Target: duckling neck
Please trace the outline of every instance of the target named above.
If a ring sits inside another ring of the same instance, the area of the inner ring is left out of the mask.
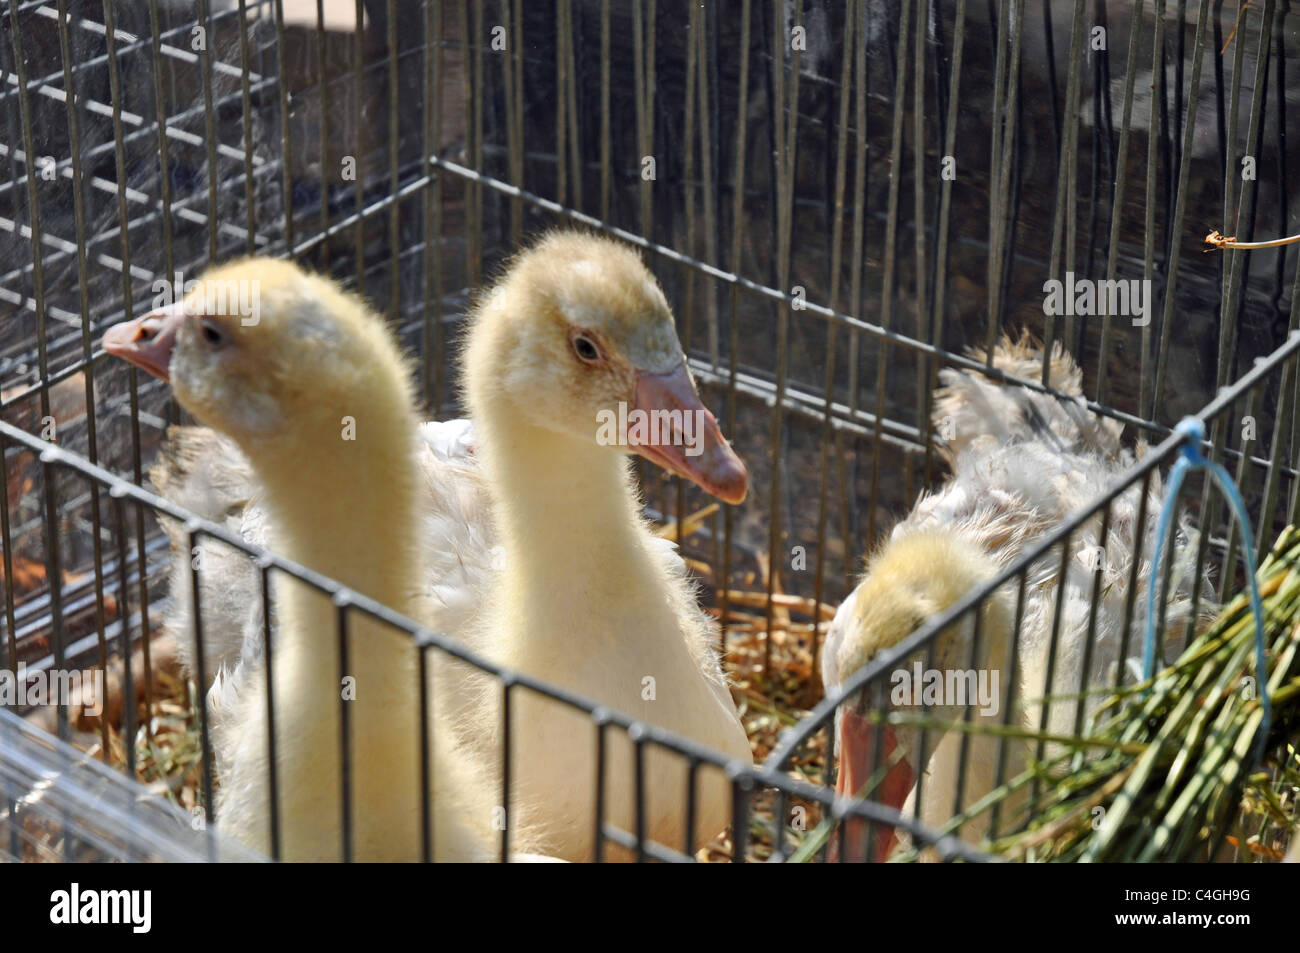
[[[539,585],[549,585],[552,579],[586,579],[636,567],[643,555],[638,499],[630,479],[627,458],[586,440],[542,428],[517,420],[489,426],[484,434],[484,463],[494,488],[494,505],[512,578],[536,577]]]
[[[497,577],[495,593],[488,603],[488,639],[503,662],[567,683],[576,671],[612,658],[662,672],[692,672],[693,663],[680,626],[681,596],[652,546],[642,521],[626,458],[588,440],[563,435],[522,422],[515,416],[489,423],[480,440],[480,451],[492,487],[494,511],[505,552],[505,571]],[[628,645],[627,632],[637,631],[639,637]]]
[[[415,425],[413,421],[395,421],[368,433],[358,424],[354,439],[342,439],[338,428],[276,448],[273,460],[251,456],[265,485],[273,535],[272,549],[359,592],[410,616],[419,586],[417,561],[418,493],[415,448]],[[292,597],[307,586],[291,586]]]

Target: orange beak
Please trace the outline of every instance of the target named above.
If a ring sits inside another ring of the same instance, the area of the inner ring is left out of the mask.
[[[671,425],[649,428],[649,435],[637,434],[635,429],[628,429],[628,448],[667,470],[696,484],[709,493],[728,503],[739,504],[747,496],[748,476],[746,467],[722,434],[714,417],[703,405],[684,362],[677,369],[663,375],[637,370],[634,410],[643,411],[649,420],[671,421]]]
[[[169,381],[169,367],[177,332],[185,318],[183,304],[179,302],[136,319],[113,326],[104,334],[103,345],[107,353],[127,360],[164,381]]]
[[[841,712],[839,732],[840,765],[836,787],[836,795],[857,796],[869,784],[873,771],[873,752],[877,728],[850,708]],[[838,837],[831,842],[831,860],[884,862],[899,842],[893,825],[868,822],[857,817],[846,822],[844,858],[838,858]],[[915,782],[914,772],[904,757],[888,770],[881,785],[864,795],[885,806],[900,810]],[[889,765],[897,743],[892,726],[885,725],[878,728],[883,750],[879,765]]]

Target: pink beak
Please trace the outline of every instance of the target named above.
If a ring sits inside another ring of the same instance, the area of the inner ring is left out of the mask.
[[[915,782],[914,772],[904,758],[887,771],[883,781],[871,792],[863,792],[873,773],[873,747],[876,728],[852,709],[842,711],[839,733],[840,767],[837,779],[836,791],[838,795],[856,796],[860,793],[876,802],[895,809],[901,809]],[[844,862],[884,862],[898,843],[894,827],[883,824],[870,824],[862,819],[847,820]],[[879,729],[883,749],[878,765],[887,766],[897,744],[893,728],[887,724]],[[838,835],[831,844],[831,859],[838,860]],[[873,835],[871,842],[867,838],[869,825]]]
[[[648,419],[655,419],[655,411],[681,411],[674,419],[660,414],[659,419],[674,420],[667,434],[662,426],[649,437],[642,437],[629,427],[628,447],[668,471],[693,482],[712,495],[728,503],[739,504],[747,496],[748,474],[745,465],[724,438],[713,415],[703,405],[684,362],[667,374],[655,374],[639,370],[636,375],[635,409],[645,412]]]
[[[106,352],[129,361],[151,374],[165,381],[169,381],[169,367],[177,332],[185,318],[183,303],[178,302],[139,318],[113,326],[104,334],[103,343]]]

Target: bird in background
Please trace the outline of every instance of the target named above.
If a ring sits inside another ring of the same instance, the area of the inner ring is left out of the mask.
[[[1100,511],[1071,533],[1066,560],[1054,546],[1026,568],[1024,606],[1017,608],[1018,576],[994,590],[974,612],[964,613],[920,650],[898,663],[836,711],[837,793],[852,796],[862,793],[938,829],[1024,769],[1037,752],[1032,742],[902,723],[875,725],[865,715],[874,703],[886,714],[926,714],[947,726],[968,718],[990,730],[1005,724],[1026,731],[1071,734],[1105,696],[1094,692],[1079,708],[1079,693],[1132,676],[1142,651],[1141,638],[1124,631],[1134,553],[1142,545],[1131,633],[1141,633],[1145,618],[1145,593],[1163,494],[1158,473],[1149,486],[1144,522],[1138,522],[1142,488],[1136,485],[1115,498],[1105,539]],[[1119,423],[1090,413],[1082,396],[1082,372],[1058,343],[1050,353],[1051,379],[1061,396],[1039,392],[964,369],[944,369],[934,404],[934,428],[945,437],[951,476],[939,489],[924,494],[867,561],[861,581],[836,612],[822,656],[822,678],[827,694],[976,588],[990,583],[1032,546],[1112,485],[1137,457],[1122,444]],[[1199,586],[1199,622],[1213,614],[1209,575],[1195,580],[1196,530],[1185,518],[1176,531],[1165,652],[1176,654]],[[938,705],[892,705],[890,685],[911,684],[918,659],[925,669],[982,676],[1000,689],[996,704],[981,706],[946,697]],[[907,839],[889,825],[854,820],[846,827],[844,860],[885,860]],[[993,367],[1015,377],[1032,380],[1042,368],[1043,351],[1027,336],[1001,341],[992,354]],[[957,835],[976,842],[994,832],[987,808],[956,828]],[[1012,796],[999,809],[998,830],[1009,830],[1024,798]]]

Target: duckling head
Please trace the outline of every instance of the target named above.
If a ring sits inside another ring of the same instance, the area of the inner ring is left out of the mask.
[[[247,258],[211,269],[177,302],[111,328],[104,337],[104,349],[171,383],[179,403],[201,422],[232,436],[251,455],[261,446],[277,445],[282,454],[289,438],[315,439],[331,433],[336,440],[351,416],[359,436],[368,433],[367,423],[407,423],[411,401],[409,374],[397,344],[380,319],[331,281],[278,258]]]
[[[748,471],[722,434],[713,415],[703,406],[676,334],[673,317],[660,286],[633,250],[613,241],[583,233],[559,232],[550,234],[517,257],[499,283],[479,302],[467,342],[464,385],[474,417],[489,422],[494,414],[505,413],[552,432],[611,447],[611,452],[635,452],[728,502],[740,503],[747,493]]]
[[[1001,588],[981,606],[978,642],[974,614],[965,613],[938,633],[929,649],[902,656],[837,711],[838,795],[864,796],[891,808],[901,809],[914,785],[921,758],[932,754],[942,733],[916,725],[890,724],[868,715],[873,707],[877,716],[903,711],[942,721],[959,721],[967,707],[978,704],[976,692],[964,698],[949,697],[948,686],[971,690],[973,672],[976,686],[994,684],[990,678],[980,683],[978,668],[1002,665],[1014,611]],[[847,677],[889,653],[932,618],[947,611],[971,590],[995,577],[1001,565],[996,558],[957,534],[934,530],[896,536],[871,557],[863,580],[840,608],[828,632],[822,674],[827,693],[835,692]],[[854,820],[846,828],[846,860],[886,860],[897,841],[893,827],[876,823],[868,835],[866,821]]]

